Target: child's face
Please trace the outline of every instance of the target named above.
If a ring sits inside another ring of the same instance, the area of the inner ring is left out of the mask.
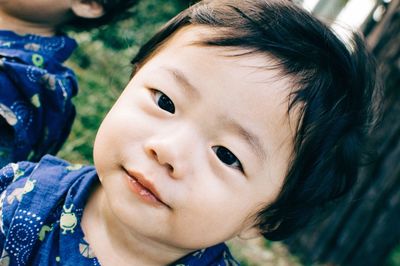
[[[104,120],[96,137],[94,153],[95,162],[106,196],[115,219],[123,224],[130,232],[174,248],[189,250],[206,247],[231,238],[241,233],[248,233],[254,222],[253,215],[275,199],[281,188],[291,154],[293,133],[290,128],[287,114],[288,80],[281,78],[275,70],[265,70],[269,58],[259,55],[228,56],[245,50],[199,46],[191,43],[213,33],[209,28],[190,26],[179,31],[152,57],[140,68]],[[143,186],[151,190],[151,195]]]

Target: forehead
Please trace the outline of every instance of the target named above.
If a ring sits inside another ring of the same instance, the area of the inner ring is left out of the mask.
[[[256,137],[261,147],[259,154],[264,153],[271,161],[271,154],[276,155],[278,151],[285,153],[284,158],[288,156],[293,135],[290,127],[287,102],[291,84],[290,79],[282,76],[273,59],[267,55],[251,53],[247,50],[236,47],[219,47],[202,45],[203,42],[214,34],[218,34],[209,27],[197,26],[188,26],[179,30],[162,45],[158,49],[146,62],[139,72],[143,71],[156,79],[166,78],[169,84],[174,84],[178,81],[186,91],[196,91],[191,96],[197,97],[196,104],[191,105],[194,113],[200,105],[207,110],[207,119],[201,123],[206,126],[223,130],[234,130],[244,132],[244,137],[249,132]],[[287,161],[281,165],[286,169]]]

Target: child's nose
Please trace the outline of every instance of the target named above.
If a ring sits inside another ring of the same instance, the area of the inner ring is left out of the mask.
[[[146,152],[151,158],[155,160],[167,170],[169,175],[173,176],[175,174],[176,176],[176,170],[172,164],[170,163],[171,159],[167,159],[165,152],[160,149],[160,144],[157,144],[153,142],[151,142],[147,145],[146,150]]]
[[[193,141],[193,135],[191,136],[189,132],[185,130],[180,130],[163,135],[158,135],[155,137],[149,138],[144,147],[146,154],[152,159],[153,159],[160,165],[166,169],[171,177],[179,179],[189,174],[191,168],[192,156],[195,149]]]

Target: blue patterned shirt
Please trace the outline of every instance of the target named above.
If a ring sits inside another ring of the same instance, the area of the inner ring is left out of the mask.
[[[1,254],[0,265],[78,265],[83,266],[100,265],[94,253],[89,244],[85,239],[80,224],[85,204],[90,190],[98,181],[95,169],[89,166],[73,165],[47,154],[39,163],[23,162],[16,164],[10,164],[0,170],[0,250]],[[171,265],[177,266],[234,266],[239,265],[233,258],[227,247],[224,243],[191,253]]]
[[[69,134],[75,114],[75,110],[70,99],[77,93],[77,84],[74,73],[70,69],[63,66],[63,62],[68,58],[76,47],[76,41],[63,35],[48,37],[33,35],[19,35],[13,32],[0,30],[0,167],[9,162],[28,160],[38,160],[46,153],[55,154],[59,149]]]

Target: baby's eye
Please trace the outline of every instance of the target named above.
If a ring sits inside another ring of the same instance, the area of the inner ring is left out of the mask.
[[[175,113],[175,108],[174,104],[170,98],[166,95],[160,91],[156,90],[154,90],[154,94],[155,100],[158,106],[162,109],[170,113]]]
[[[214,146],[212,148],[216,154],[219,160],[223,162],[225,164],[231,167],[233,167],[241,171],[243,171],[243,168],[241,163],[237,157],[229,150],[226,148],[222,146]]]

